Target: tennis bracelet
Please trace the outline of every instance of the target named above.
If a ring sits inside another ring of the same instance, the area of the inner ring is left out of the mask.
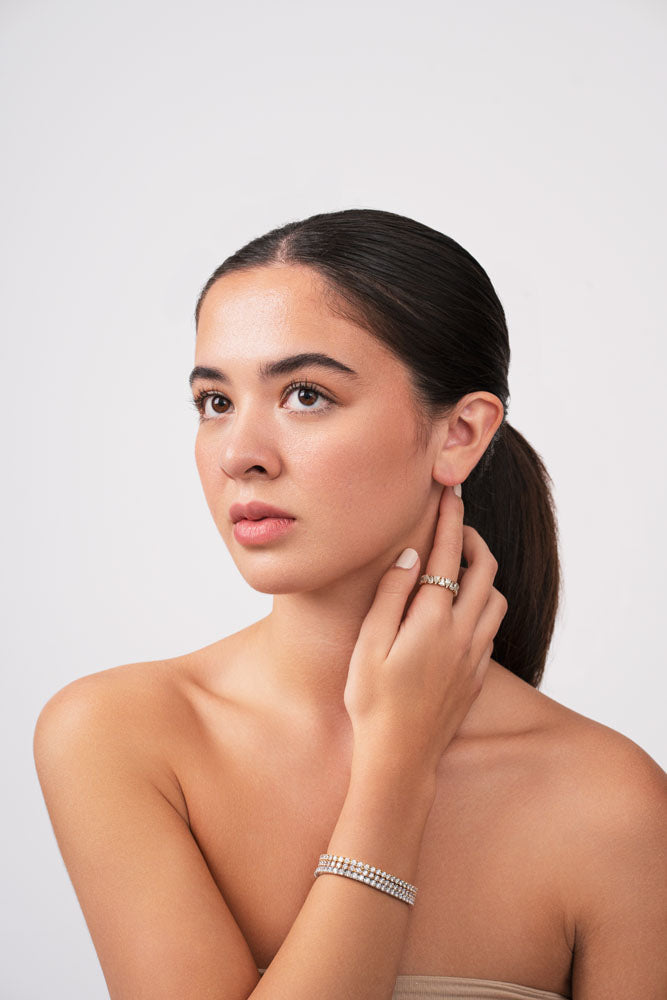
[[[378,868],[369,865],[355,859],[327,854],[320,854],[318,865],[314,873],[315,878],[324,873],[339,875],[360,881],[404,901],[410,905],[414,905],[417,888],[409,883]]]

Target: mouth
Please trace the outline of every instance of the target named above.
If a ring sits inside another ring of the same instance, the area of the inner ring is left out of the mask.
[[[233,523],[237,523],[242,520],[252,521],[269,520],[276,518],[293,520],[295,519],[283,509],[278,508],[258,500],[252,500],[246,503],[233,503],[229,511],[229,517]]]
[[[243,518],[235,522],[233,526],[233,534],[236,541],[243,545],[258,545],[270,543],[293,529],[296,519],[291,517],[265,516],[261,518]]]
[[[251,518],[245,517],[235,522],[236,524],[244,522],[249,523],[258,523],[262,521],[272,520],[273,521],[291,521],[296,519],[287,516],[267,515],[260,518]]]

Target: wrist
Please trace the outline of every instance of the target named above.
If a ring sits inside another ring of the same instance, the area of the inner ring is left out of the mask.
[[[435,799],[436,791],[436,773],[430,769],[411,765],[403,759],[397,760],[385,755],[384,759],[360,753],[353,756],[348,789],[348,796],[360,796],[377,805],[386,804],[386,807],[404,810],[408,807],[413,811],[429,813]]]
[[[353,764],[347,796],[325,853],[354,858],[413,882],[426,824],[435,798],[435,782],[421,772],[411,773],[405,768],[394,772],[357,759]]]
[[[409,750],[395,745],[391,749],[386,740],[378,743],[366,740],[362,743],[356,741],[352,753],[350,784],[354,782],[377,789],[391,787],[395,789],[397,794],[417,799],[422,798],[432,804],[436,790],[436,766],[431,767],[423,759],[415,759]]]

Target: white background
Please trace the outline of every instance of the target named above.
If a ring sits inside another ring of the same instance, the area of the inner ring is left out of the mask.
[[[318,212],[353,207],[380,208],[411,216],[460,241],[488,271],[507,313],[512,351],[509,418],[541,454],[554,481],[566,593],[541,690],[570,707],[622,732],[666,766],[664,621],[665,617],[665,346],[666,6],[659,0],[368,2],[118,2],[6,0],[0,5],[2,97],[2,381],[3,747],[6,809],[3,822],[2,1000],[95,1000],[108,996],[92,943],[54,839],[34,769],[31,738],[37,714],[50,695],[75,677],[124,663],[177,655],[213,641],[269,613],[271,597],[253,592],[240,577],[209,516],[194,463],[195,412],[188,406],[187,376],[195,359],[193,311],[198,291],[215,266],[246,241],[280,224]]]

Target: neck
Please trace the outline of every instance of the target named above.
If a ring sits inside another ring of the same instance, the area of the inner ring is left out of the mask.
[[[272,612],[253,626],[255,663],[261,676],[256,678],[267,710],[282,717],[293,730],[306,736],[314,753],[319,746],[337,747],[342,759],[352,753],[353,737],[350,719],[344,704],[344,693],[350,661],[364,617],[371,605],[375,590],[354,594],[349,587],[336,603],[316,594],[284,595],[275,597]],[[482,689],[458,729],[455,740],[474,740],[490,733],[499,725],[503,726],[503,694],[517,685],[527,687],[491,658]],[[418,585],[406,605],[406,610],[417,591]]]
[[[344,704],[344,694],[350,662],[362,624],[374,600],[380,579],[400,550],[400,544],[373,562],[318,590],[274,595],[271,613],[243,631],[250,659],[244,657],[246,669],[239,681],[252,705],[283,719],[287,725],[317,741],[339,747],[342,754],[350,749],[352,740],[351,723]],[[509,672],[491,659],[483,688],[457,731],[457,736],[464,738],[482,734],[499,708],[500,684],[505,688]],[[436,525],[435,517],[421,519],[404,542],[418,551],[423,572],[433,545]],[[405,613],[421,587],[418,582],[406,600]],[[253,667],[246,673],[249,662]]]
[[[350,720],[344,705],[344,694],[350,662],[362,624],[375,598],[379,581],[398,551],[384,554],[376,561],[319,590],[274,595],[271,613],[251,627],[255,681],[253,687],[273,710],[332,739],[339,737],[342,743],[348,742],[351,732]],[[432,548],[435,531],[434,523],[408,541],[418,552],[423,571]],[[420,589],[417,583],[406,600],[405,613]]]
[[[265,653],[263,658],[268,674],[267,680],[279,702],[329,730],[350,724],[344,704],[344,693],[350,662],[363,621],[374,599],[379,577],[363,578],[361,574],[354,579],[348,578],[323,591],[274,596],[272,613],[258,624],[258,636]]]

